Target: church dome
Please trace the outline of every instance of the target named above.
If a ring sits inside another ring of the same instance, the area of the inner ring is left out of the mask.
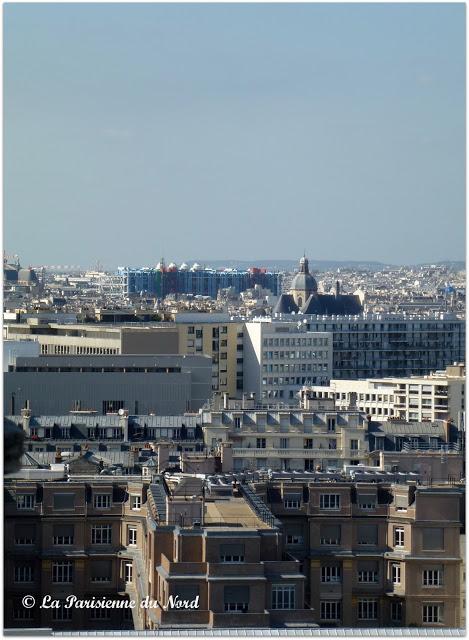
[[[307,257],[302,257],[299,264],[299,270],[292,280],[290,288],[291,291],[301,291],[306,292],[309,294],[317,292],[317,283],[315,279],[309,272],[309,266]]]

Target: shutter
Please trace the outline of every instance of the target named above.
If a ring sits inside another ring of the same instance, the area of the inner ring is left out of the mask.
[[[320,530],[321,534],[321,538],[328,539],[335,539],[340,540],[340,525],[322,525]]]
[[[64,509],[62,510],[69,509],[74,509],[75,501],[75,495],[71,493],[66,493],[62,494],[53,494],[53,501],[54,509],[59,510]]]
[[[224,603],[249,603],[249,586],[240,586],[226,586],[224,589]]]
[[[220,547],[220,555],[244,556],[244,544],[221,544]]]
[[[284,494],[284,500],[288,500],[301,502],[302,494],[300,493],[286,493],[288,494]]]
[[[64,525],[54,525],[53,529],[53,533],[54,537],[56,536],[73,537],[74,535],[74,525],[71,525],[68,524]]]
[[[177,594],[181,600],[188,600],[190,601],[195,599],[199,594],[199,584],[187,584],[179,586],[178,585]]]
[[[22,539],[35,539],[36,529],[35,525],[21,524],[17,524],[19,525],[15,525],[14,533],[15,539],[21,538]]]
[[[111,578],[112,574],[112,560],[94,560],[90,563],[91,565],[91,574],[92,578]]]
[[[358,539],[359,543],[363,543],[376,545],[378,541],[378,529],[377,525],[358,525]]]
[[[360,494],[358,498],[359,505],[360,504],[366,504],[375,503],[377,502],[377,498],[376,494]]]
[[[374,560],[360,560],[358,563],[358,571],[369,571],[378,572],[378,561]]]
[[[422,548],[425,550],[437,550],[444,549],[444,528],[422,528]]]

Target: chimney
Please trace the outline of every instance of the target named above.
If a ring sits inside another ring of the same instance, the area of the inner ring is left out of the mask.
[[[229,409],[229,394],[226,392],[224,392],[223,395],[223,409]]]
[[[122,409],[119,412],[119,427],[121,428],[123,436],[123,441],[128,443],[129,439],[129,435],[128,422],[129,414],[128,410]]]
[[[451,428],[452,424],[451,420],[444,420],[443,424],[444,430],[444,437],[445,443],[449,444],[450,443],[451,433]]]
[[[336,297],[338,297],[340,294],[340,282],[338,281],[336,281],[335,292]]]
[[[55,458],[55,463],[58,464],[62,463],[62,456],[61,449],[59,448],[56,449]]]
[[[22,409],[21,412],[23,427],[24,432],[29,438],[31,435],[30,424],[31,416],[31,412],[29,408],[27,409]]]

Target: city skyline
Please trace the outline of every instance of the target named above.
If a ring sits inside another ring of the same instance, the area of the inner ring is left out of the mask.
[[[306,243],[310,260],[338,259],[410,265],[464,259],[465,163],[465,81],[465,5],[209,5],[13,5],[5,5],[5,169],[4,232],[7,251],[18,251],[29,264],[94,264],[99,259],[108,269],[123,264],[153,264],[163,255],[181,263],[185,255],[207,255],[216,262],[228,253],[243,262],[260,253],[294,261]]]

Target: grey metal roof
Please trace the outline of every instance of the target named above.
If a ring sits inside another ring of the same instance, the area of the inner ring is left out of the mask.
[[[381,432],[387,435],[400,435],[417,436],[421,435],[440,436],[444,436],[445,432],[444,427],[442,422],[420,422],[404,423],[389,421],[388,422],[378,423],[372,423],[370,426],[370,431],[375,434]]]

